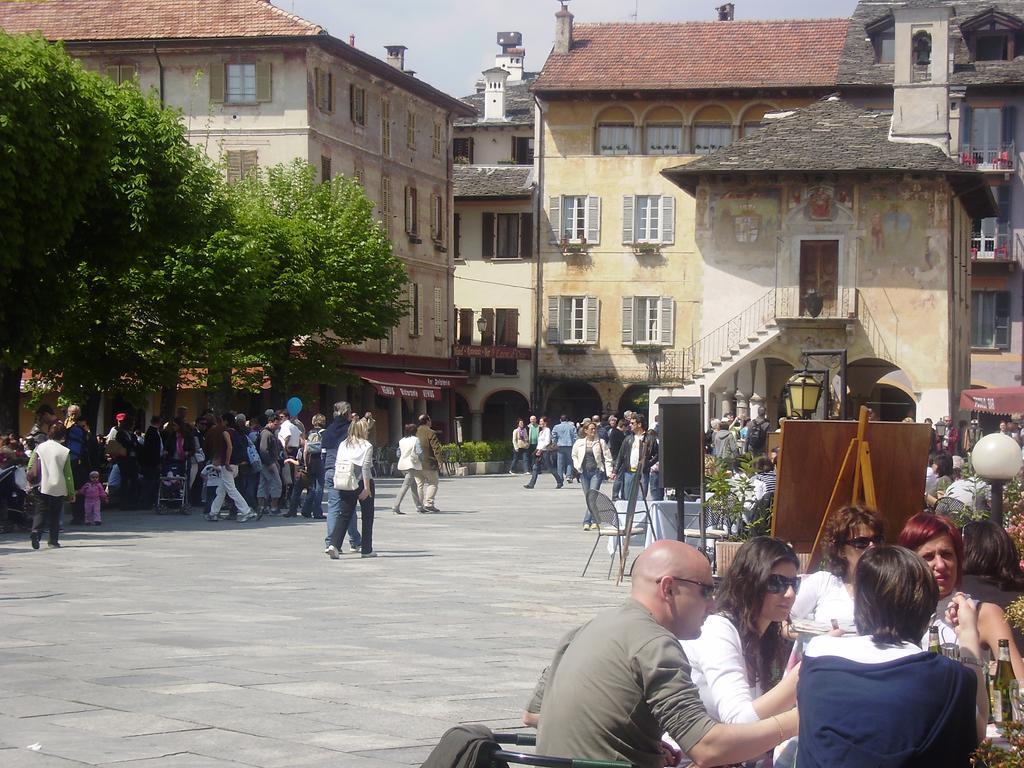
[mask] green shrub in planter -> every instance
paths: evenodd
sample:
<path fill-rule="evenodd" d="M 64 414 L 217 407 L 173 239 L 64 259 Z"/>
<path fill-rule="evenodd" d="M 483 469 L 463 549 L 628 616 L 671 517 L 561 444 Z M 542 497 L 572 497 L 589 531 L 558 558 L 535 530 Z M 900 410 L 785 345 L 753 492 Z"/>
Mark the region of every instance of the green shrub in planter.
<path fill-rule="evenodd" d="M 452 456 L 459 455 L 461 463 L 466 463 L 496 461 L 508 461 L 511 457 L 512 451 L 510 443 L 504 441 L 498 442 L 487 442 L 469 441 L 462 444 L 461 449 L 457 452 L 455 444 L 447 444 L 442 447 L 445 452 L 450 452 Z"/>

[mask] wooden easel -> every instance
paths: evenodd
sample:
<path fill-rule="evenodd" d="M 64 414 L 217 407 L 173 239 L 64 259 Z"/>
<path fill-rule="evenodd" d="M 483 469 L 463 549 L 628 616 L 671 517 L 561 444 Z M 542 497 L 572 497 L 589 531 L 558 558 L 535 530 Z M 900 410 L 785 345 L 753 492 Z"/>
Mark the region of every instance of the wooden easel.
<path fill-rule="evenodd" d="M 808 573 L 820 558 L 820 546 L 825 527 L 832 513 L 845 504 L 858 504 L 862 501 L 872 508 L 877 509 L 874 481 L 871 459 L 870 446 L 866 438 L 869 409 L 862 405 L 859 411 L 856 437 L 851 440 L 832 491 L 829 502 L 825 509 L 816 534 L 808 567 Z"/>
<path fill-rule="evenodd" d="M 619 538 L 623 539 L 620 545 L 620 561 L 616 583 L 616 587 L 621 583 L 624 576 L 625 566 L 628 559 L 629 543 L 633 530 L 633 522 L 640 488 L 642 484 L 643 469 L 647 456 L 648 445 L 646 431 L 640 447 L 637 469 L 629 496 L 627 506 L 626 521 L 624 529 L 625 535 Z M 644 494 L 643 503 L 647 516 L 648 526 L 651 525 L 651 514 Z"/>

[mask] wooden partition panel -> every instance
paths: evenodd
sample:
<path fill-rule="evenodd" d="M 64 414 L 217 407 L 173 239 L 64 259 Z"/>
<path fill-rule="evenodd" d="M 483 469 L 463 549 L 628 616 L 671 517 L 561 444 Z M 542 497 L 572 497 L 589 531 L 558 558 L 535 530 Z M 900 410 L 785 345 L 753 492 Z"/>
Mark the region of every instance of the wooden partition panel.
<path fill-rule="evenodd" d="M 808 421 L 786 420 L 783 427 L 772 530 L 773 535 L 791 543 L 799 553 L 810 552 L 835 487 L 851 442 L 857 435 L 857 421 Z M 892 422 L 868 422 L 865 442 L 870 446 L 871 465 L 879 515 L 884 519 L 886 540 L 893 543 L 907 519 L 923 509 L 924 484 L 931 434 L 927 425 Z M 842 480 L 834 507 L 838 508 L 850 502 L 852 493 L 854 456 Z"/>

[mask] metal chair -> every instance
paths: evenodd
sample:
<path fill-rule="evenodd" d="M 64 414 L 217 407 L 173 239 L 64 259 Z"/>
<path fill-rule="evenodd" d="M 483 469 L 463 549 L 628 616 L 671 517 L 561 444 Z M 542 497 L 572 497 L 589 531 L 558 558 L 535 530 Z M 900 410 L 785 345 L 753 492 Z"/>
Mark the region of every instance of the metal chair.
<path fill-rule="evenodd" d="M 966 515 L 971 512 L 971 508 L 954 497 L 944 496 L 937 500 L 934 508 L 934 512 L 957 520 L 961 515 Z"/>
<path fill-rule="evenodd" d="M 627 531 L 620 523 L 619 516 L 614 503 L 609 497 L 597 490 L 589 490 L 586 496 L 587 507 L 593 519 L 597 524 L 597 534 L 593 548 L 580 577 L 585 576 L 598 545 L 603 537 L 617 537 L 616 550 L 621 558 L 622 549 L 622 537 L 635 535 L 646 531 L 648 523 L 646 510 L 635 510 L 631 528 Z M 613 562 L 610 558 L 608 576 L 610 578 Z"/>
<path fill-rule="evenodd" d="M 490 753 L 478 761 L 476 768 L 500 768 L 508 763 L 537 766 L 548 768 L 633 768 L 633 764 L 621 761 L 590 760 L 548 756 L 498 749 Z M 494 733 L 494 740 L 500 745 L 536 746 L 536 736 L 532 734 L 516 733 Z"/>

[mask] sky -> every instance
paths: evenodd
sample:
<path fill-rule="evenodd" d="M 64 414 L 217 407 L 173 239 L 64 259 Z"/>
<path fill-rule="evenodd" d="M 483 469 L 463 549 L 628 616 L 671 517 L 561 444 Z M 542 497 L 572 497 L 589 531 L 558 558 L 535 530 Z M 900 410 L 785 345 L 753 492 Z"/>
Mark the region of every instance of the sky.
<path fill-rule="evenodd" d="M 326 28 L 331 35 L 347 42 L 354 33 L 358 49 L 384 59 L 384 45 L 399 44 L 407 46 L 406 68 L 414 70 L 418 78 L 456 97 L 471 94 L 482 70 L 494 65 L 494 56 L 499 50 L 495 37 L 500 30 L 522 32 L 527 71 L 540 71 L 554 39 L 554 15 L 560 4 L 555 0 L 333 0 L 272 0 L 274 4 Z M 715 7 L 725 0 L 571 0 L 569 7 L 578 22 L 633 21 L 664 21 L 715 20 Z M 735 0 L 735 19 L 826 18 L 851 16 L 857 0 Z"/>

